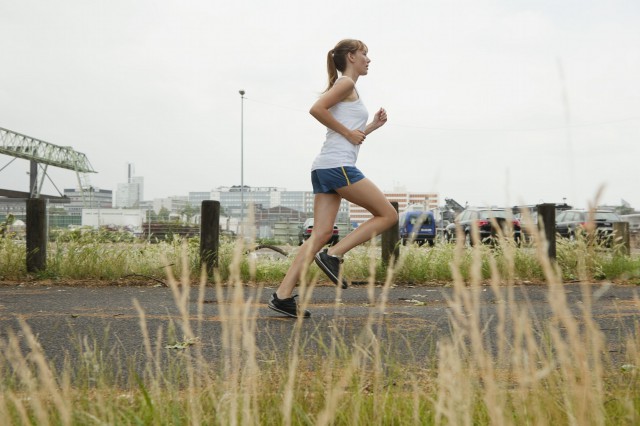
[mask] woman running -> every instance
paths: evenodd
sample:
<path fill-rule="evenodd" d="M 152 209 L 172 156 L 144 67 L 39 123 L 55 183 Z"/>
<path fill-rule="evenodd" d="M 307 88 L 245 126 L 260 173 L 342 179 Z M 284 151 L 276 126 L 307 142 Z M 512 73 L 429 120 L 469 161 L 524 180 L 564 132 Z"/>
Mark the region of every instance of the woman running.
<path fill-rule="evenodd" d="M 359 77 L 367 75 L 370 62 L 367 46 L 359 40 L 347 39 L 339 42 L 327 55 L 328 87 L 310 109 L 310 114 L 328 129 L 321 151 L 312 163 L 311 176 L 314 195 L 314 225 L 310 238 L 304 242 L 280 285 L 268 303 L 268 307 L 283 314 L 293 317 L 300 315 L 307 317 L 311 315 L 309 311 L 300 312 L 293 291 L 303 272 L 313 259 L 334 283 L 347 287 L 347 282 L 340 275 L 342 256 L 357 245 L 370 240 L 395 224 L 398 219 L 396 210 L 372 181 L 367 178 L 355 167 L 360 148 L 369 134 L 387 123 L 387 114 L 383 107 L 376 112 L 372 121 L 367 124 L 368 113 L 355 86 Z M 373 216 L 333 246 L 320 251 L 331 238 L 335 220 L 343 198 L 368 210 Z"/>

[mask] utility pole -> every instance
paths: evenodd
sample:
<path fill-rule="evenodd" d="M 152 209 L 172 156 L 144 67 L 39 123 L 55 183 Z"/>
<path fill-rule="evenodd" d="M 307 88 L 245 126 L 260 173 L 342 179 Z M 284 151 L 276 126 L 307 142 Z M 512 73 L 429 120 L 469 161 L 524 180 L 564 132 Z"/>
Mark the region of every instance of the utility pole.
<path fill-rule="evenodd" d="M 243 119 L 243 110 L 245 90 L 240 89 L 239 93 L 241 96 L 241 130 L 240 134 L 241 158 L 241 204 L 240 227 L 240 232 L 244 237 L 244 175 L 243 166 L 244 162 L 243 155 L 244 150 L 243 147 L 243 130 L 244 126 Z"/>

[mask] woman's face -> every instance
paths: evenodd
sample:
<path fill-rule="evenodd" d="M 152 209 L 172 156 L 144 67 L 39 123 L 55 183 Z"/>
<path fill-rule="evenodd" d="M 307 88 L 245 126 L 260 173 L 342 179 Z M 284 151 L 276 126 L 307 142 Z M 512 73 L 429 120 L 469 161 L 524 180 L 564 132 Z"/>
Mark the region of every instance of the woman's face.
<path fill-rule="evenodd" d="M 359 75 L 366 75 L 368 72 L 368 66 L 371 61 L 366 54 L 368 54 L 367 50 L 361 49 L 352 54 L 353 60 L 353 65 L 355 69 Z"/>

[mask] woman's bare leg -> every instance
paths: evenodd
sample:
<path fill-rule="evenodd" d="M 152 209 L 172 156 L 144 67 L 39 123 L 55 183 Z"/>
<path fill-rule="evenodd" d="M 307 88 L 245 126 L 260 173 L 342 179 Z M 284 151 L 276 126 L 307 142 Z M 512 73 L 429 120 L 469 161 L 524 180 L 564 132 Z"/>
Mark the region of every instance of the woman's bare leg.
<path fill-rule="evenodd" d="M 314 198 L 314 223 L 313 230 L 310 237 L 301 246 L 283 280 L 276 291 L 277 297 L 280 299 L 291 297 L 294 289 L 306 267 L 311 263 L 315 254 L 327 243 L 333 232 L 333 228 L 340 205 L 341 201 L 341 197 L 337 194 L 316 194 Z"/>
<path fill-rule="evenodd" d="M 368 241 L 392 226 L 398 221 L 398 215 L 395 209 L 373 182 L 366 178 L 351 185 L 343 187 L 337 190 L 338 194 L 343 198 L 368 210 L 373 216 L 336 244 L 332 246 L 328 249 L 328 254 L 337 256 L 341 256 L 353 248 L 362 243 Z"/>

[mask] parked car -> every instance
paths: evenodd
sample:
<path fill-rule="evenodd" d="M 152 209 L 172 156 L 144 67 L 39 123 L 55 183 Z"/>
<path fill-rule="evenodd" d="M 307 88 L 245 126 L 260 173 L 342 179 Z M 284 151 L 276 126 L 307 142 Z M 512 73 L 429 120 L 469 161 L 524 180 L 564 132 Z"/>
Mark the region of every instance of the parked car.
<path fill-rule="evenodd" d="M 399 226 L 400 238 L 404 246 L 407 242 L 414 241 L 421 245 L 426 242 L 432 247 L 434 244 L 436 233 L 436 226 L 434 214 L 430 211 L 408 211 L 399 215 Z"/>
<path fill-rule="evenodd" d="M 456 229 L 459 226 L 464 236 L 466 246 L 474 245 L 477 241 L 474 240 L 472 229 L 474 223 L 477 225 L 481 242 L 492 242 L 498 234 L 498 230 L 494 228 L 494 222 L 498 225 L 504 235 L 513 235 L 514 240 L 519 244 L 521 236 L 521 230 L 520 221 L 514 218 L 510 209 L 468 207 L 457 216 L 456 220 L 445 228 L 445 239 L 450 242 L 455 242 L 457 236 Z"/>
<path fill-rule="evenodd" d="M 529 242 L 532 240 L 534 234 L 538 232 L 538 205 L 523 205 L 521 206 L 514 206 L 512 210 L 515 218 L 519 220 L 521 225 L 521 232 L 522 240 Z M 562 211 L 572 209 L 572 206 L 565 203 L 555 203 L 555 216 L 557 217 Z"/>
<path fill-rule="evenodd" d="M 613 223 L 622 221 L 621 217 L 612 211 L 602 210 L 589 211 L 585 210 L 567 210 L 560 213 L 556 218 L 556 232 L 562 237 L 573 240 L 579 232 L 586 232 L 593 230 L 600 241 L 608 240 L 612 235 L 613 231 Z"/>
<path fill-rule="evenodd" d="M 299 241 L 299 245 L 302 245 L 304 241 L 308 239 L 311 235 L 313 229 L 314 219 L 309 217 L 300 228 L 298 236 Z M 327 243 L 331 245 L 336 244 L 339 240 L 339 230 L 338 226 L 334 223 L 333 231 L 332 235 Z"/>
<path fill-rule="evenodd" d="M 629 223 L 629 230 L 630 234 L 634 235 L 635 234 L 640 234 L 640 214 L 635 214 L 620 215 L 621 219 L 622 220 Z"/>

